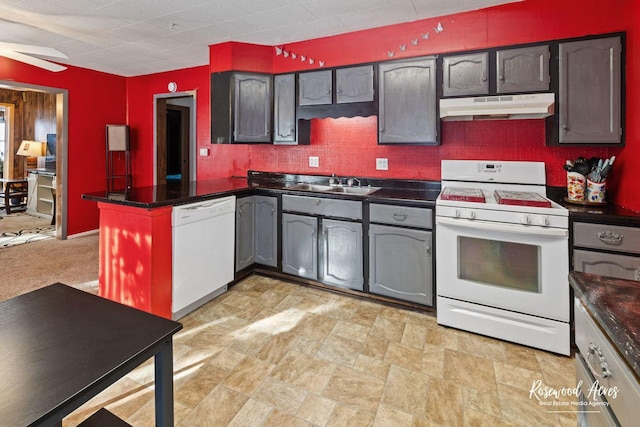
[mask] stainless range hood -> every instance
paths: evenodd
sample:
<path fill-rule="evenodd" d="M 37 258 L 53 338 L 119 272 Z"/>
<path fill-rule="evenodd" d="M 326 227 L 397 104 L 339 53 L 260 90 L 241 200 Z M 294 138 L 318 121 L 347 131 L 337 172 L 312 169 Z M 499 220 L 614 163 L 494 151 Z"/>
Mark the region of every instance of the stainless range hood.
<path fill-rule="evenodd" d="M 554 93 L 539 93 L 535 94 L 519 94 L 476 97 L 440 99 L 440 119 L 448 121 L 478 120 L 485 119 L 539 119 L 554 115 L 555 97 Z"/>

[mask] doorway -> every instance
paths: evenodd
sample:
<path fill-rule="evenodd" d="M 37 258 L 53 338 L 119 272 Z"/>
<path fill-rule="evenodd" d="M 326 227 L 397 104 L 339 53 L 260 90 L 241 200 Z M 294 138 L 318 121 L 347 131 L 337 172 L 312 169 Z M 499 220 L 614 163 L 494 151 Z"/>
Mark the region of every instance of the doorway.
<path fill-rule="evenodd" d="M 155 135 L 155 164 L 154 169 L 155 185 L 164 185 L 168 183 L 175 183 L 186 184 L 195 179 L 195 99 L 194 94 L 187 93 L 183 94 L 157 95 L 155 103 Z"/>
<path fill-rule="evenodd" d="M 18 130 L 18 124 L 14 123 L 13 130 L 9 128 L 9 140 L 21 140 L 26 139 L 46 142 L 48 133 L 55 133 L 55 155 L 48 156 L 49 162 L 45 162 L 45 169 L 49 169 L 55 176 L 48 188 L 51 194 L 47 202 L 55 221 L 55 235 L 57 239 L 67 239 L 67 189 L 68 149 L 67 145 L 68 135 L 68 91 L 64 89 L 10 81 L 0 81 L 0 88 L 5 89 L 5 95 L 11 108 L 4 111 L 10 114 L 4 118 L 16 120 L 21 123 L 22 117 L 32 117 L 35 113 L 31 108 L 37 104 L 39 109 L 43 105 L 40 100 L 42 94 L 49 94 L 53 96 L 51 103 L 45 110 L 49 121 L 53 120 L 53 124 L 49 123 L 48 128 L 42 126 L 41 120 L 33 129 L 22 126 Z M 11 147 L 9 152 L 5 151 L 4 176 L 18 177 L 26 176 L 26 171 L 23 164 L 17 164 L 15 157 L 13 162 L 6 164 L 15 147 Z M 17 142 L 13 141 L 17 148 Z M 15 108 L 20 105 L 20 109 Z"/>

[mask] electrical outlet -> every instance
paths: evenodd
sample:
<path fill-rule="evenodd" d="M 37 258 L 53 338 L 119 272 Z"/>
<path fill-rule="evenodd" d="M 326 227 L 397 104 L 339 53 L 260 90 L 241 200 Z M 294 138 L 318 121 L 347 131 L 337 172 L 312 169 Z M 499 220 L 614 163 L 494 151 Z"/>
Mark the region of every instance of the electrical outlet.
<path fill-rule="evenodd" d="M 388 159 L 386 158 L 376 158 L 376 170 L 388 170 Z"/>
<path fill-rule="evenodd" d="M 209 149 L 207 148 L 200 148 L 199 151 L 200 156 L 201 156 L 205 157 L 209 155 Z"/>
<path fill-rule="evenodd" d="M 319 167 L 319 157 L 315 156 L 309 156 L 309 167 Z"/>

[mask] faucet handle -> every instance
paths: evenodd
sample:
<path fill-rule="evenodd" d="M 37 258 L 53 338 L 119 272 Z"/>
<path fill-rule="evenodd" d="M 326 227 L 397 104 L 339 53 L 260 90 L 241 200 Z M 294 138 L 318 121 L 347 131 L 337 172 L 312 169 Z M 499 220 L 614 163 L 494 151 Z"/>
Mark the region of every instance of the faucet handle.
<path fill-rule="evenodd" d="M 333 185 L 336 184 L 336 176 L 334 172 L 329 179 L 329 185 Z"/>
<path fill-rule="evenodd" d="M 347 182 L 348 187 L 352 187 L 355 182 L 357 182 L 357 186 L 360 187 L 361 185 L 361 184 L 360 180 L 354 177 L 348 179 Z"/>

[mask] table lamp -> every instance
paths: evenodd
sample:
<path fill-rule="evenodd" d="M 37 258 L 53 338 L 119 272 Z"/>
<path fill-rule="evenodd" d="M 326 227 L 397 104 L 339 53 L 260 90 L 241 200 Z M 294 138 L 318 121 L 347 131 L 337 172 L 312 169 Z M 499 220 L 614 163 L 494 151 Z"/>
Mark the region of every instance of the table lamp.
<path fill-rule="evenodd" d="M 44 143 L 36 141 L 23 140 L 20 145 L 15 155 L 26 156 L 27 158 L 27 169 L 33 169 L 37 167 L 37 158 L 43 155 L 43 151 Z"/>

